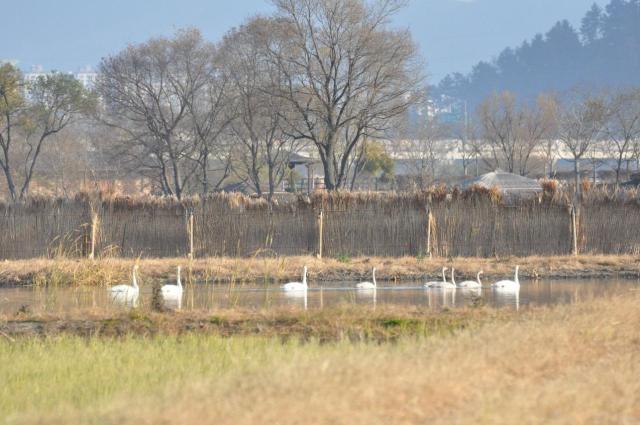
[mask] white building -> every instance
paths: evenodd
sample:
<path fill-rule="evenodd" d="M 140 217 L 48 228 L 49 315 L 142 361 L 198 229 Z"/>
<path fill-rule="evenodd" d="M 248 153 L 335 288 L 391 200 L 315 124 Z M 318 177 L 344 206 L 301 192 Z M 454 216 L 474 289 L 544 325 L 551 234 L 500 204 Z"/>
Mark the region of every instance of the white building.
<path fill-rule="evenodd" d="M 85 66 L 87 67 L 82 68 L 74 75 L 77 80 L 81 82 L 85 89 L 89 90 L 94 88 L 96 80 L 98 75 L 90 66 Z"/>
<path fill-rule="evenodd" d="M 38 78 L 47 76 L 49 73 L 44 71 L 43 67 L 40 65 L 34 65 L 33 67 L 32 65 L 30 72 L 24 74 L 24 80 L 27 86 L 37 81 Z"/>
<path fill-rule="evenodd" d="M 93 89 L 98 75 L 90 66 L 88 66 L 80 69 L 77 73 L 68 73 L 74 76 L 83 86 L 87 90 Z M 41 65 L 36 65 L 31 67 L 30 72 L 24 74 L 24 80 L 26 84 L 26 87 L 35 82 L 38 78 L 53 74 L 55 71 L 45 71 Z"/>

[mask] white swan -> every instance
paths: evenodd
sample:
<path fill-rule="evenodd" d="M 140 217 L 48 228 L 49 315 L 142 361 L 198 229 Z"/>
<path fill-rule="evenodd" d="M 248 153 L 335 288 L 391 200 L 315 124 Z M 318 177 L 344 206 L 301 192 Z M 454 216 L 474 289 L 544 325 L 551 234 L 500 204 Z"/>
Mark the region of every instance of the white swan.
<path fill-rule="evenodd" d="M 493 288 L 512 289 L 518 289 L 520 286 L 518 275 L 519 269 L 519 265 L 516 265 L 515 272 L 515 276 L 513 281 L 511 280 L 502 280 L 495 283 L 491 285 Z"/>
<path fill-rule="evenodd" d="M 137 278 L 136 273 L 138 269 L 138 265 L 134 265 L 132 275 L 132 280 L 131 285 L 121 284 L 123 285 L 117 285 L 109 288 L 109 293 L 112 301 L 119 303 L 136 305 L 139 294 L 139 288 L 137 282 Z"/>
<path fill-rule="evenodd" d="M 376 275 L 376 268 L 373 268 L 372 274 L 372 278 L 373 282 L 367 282 L 369 281 L 358 283 L 355 287 L 359 290 L 373 290 L 377 289 Z"/>
<path fill-rule="evenodd" d="M 171 284 L 164 285 L 161 287 L 161 291 L 162 297 L 166 300 L 177 300 L 182 298 L 183 288 L 181 282 L 181 268 L 179 265 L 177 268 L 177 279 L 175 285 Z"/>
<path fill-rule="evenodd" d="M 482 270 L 477 273 L 477 280 L 475 281 L 464 281 L 456 285 L 459 287 L 462 288 L 474 289 L 478 289 L 482 288 L 482 284 L 480 278 L 480 277 L 483 273 L 483 271 Z"/>
<path fill-rule="evenodd" d="M 443 267 L 442 272 L 443 281 L 438 281 L 428 282 L 424 284 L 425 287 L 430 288 L 452 289 L 456 288 L 455 284 L 447 282 L 445 273 L 448 269 L 447 267 Z"/>
<path fill-rule="evenodd" d="M 446 282 L 446 277 L 445 273 L 448 268 L 447 267 L 443 267 L 442 270 L 442 281 L 434 281 L 428 282 L 424 284 L 424 287 L 428 288 L 437 287 L 441 287 L 438 285 L 440 285 L 444 282 Z"/>
<path fill-rule="evenodd" d="M 285 291 L 306 291 L 308 288 L 307 281 L 306 276 L 307 278 L 307 266 L 304 266 L 303 271 L 303 275 L 302 282 L 291 282 L 284 284 L 281 288 Z"/>

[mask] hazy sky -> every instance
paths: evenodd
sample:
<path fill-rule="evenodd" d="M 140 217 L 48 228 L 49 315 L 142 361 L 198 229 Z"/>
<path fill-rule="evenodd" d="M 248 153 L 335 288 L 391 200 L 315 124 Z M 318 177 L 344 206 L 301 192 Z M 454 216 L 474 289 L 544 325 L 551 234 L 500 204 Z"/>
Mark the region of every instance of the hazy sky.
<path fill-rule="evenodd" d="M 33 64 L 41 64 L 47 69 L 74 71 L 86 65 L 96 66 L 102 57 L 116 52 L 130 42 L 140 42 L 151 36 L 172 33 L 174 29 L 186 26 L 198 26 L 208 39 L 217 40 L 230 28 L 241 23 L 245 18 L 257 13 L 266 13 L 273 9 L 267 0 L 5 0 L 0 0 L 0 5 L 4 18 L 0 30 L 0 59 L 17 59 L 20 67 L 27 71 Z M 428 65 L 427 71 L 431 82 L 436 82 L 449 72 L 457 71 L 466 72 L 479 60 L 492 58 L 505 47 L 517 45 L 539 32 L 545 32 L 557 21 L 565 18 L 577 25 L 594 0 L 411 0 L 409 6 L 395 20 L 397 25 L 409 27 L 420 46 Z M 601 5 L 607 4 L 607 0 L 596 0 Z"/>

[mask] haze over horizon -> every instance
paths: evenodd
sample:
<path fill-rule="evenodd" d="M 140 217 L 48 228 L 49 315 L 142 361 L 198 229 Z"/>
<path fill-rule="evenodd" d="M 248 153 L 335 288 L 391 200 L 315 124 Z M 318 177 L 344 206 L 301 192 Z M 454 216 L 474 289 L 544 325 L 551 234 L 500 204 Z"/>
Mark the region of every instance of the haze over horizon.
<path fill-rule="evenodd" d="M 139 0 L 113 0 L 106 4 L 89 4 L 85 1 L 69 0 L 54 3 L 46 0 L 25 0 L 4 5 L 6 15 L 12 17 L 0 30 L 0 39 L 5 40 L 0 47 L 0 59 L 17 60 L 20 68 L 27 71 L 34 65 L 41 65 L 48 70 L 74 71 L 86 66 L 97 67 L 102 57 L 116 53 L 130 43 L 138 43 L 157 35 L 169 35 L 178 28 L 194 26 L 202 30 L 205 37 L 212 41 L 218 41 L 230 28 L 240 25 L 246 18 L 256 14 L 268 13 L 274 9 L 267 0 L 242 0 L 232 3 L 202 0 L 159 0 L 151 10 L 146 2 Z M 434 84 L 451 72 L 468 72 L 473 65 L 481 60 L 490 60 L 504 48 L 519 45 L 536 34 L 547 32 L 556 21 L 566 19 L 576 26 L 594 0 L 567 0 L 560 3 L 555 0 L 473 0 L 411 0 L 408 6 L 397 15 L 394 21 L 395 25 L 409 27 L 425 58 L 430 83 Z M 596 0 L 599 5 L 605 6 L 608 1 Z"/>

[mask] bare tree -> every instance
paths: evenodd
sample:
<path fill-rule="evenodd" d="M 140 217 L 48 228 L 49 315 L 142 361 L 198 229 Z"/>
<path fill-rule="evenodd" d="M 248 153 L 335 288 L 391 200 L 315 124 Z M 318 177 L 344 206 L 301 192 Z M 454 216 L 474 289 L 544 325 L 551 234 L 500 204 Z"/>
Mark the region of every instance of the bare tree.
<path fill-rule="evenodd" d="M 411 126 L 407 139 L 404 143 L 403 155 L 407 161 L 407 165 L 411 172 L 415 177 L 417 186 L 421 189 L 424 189 L 435 182 L 438 176 L 442 174 L 438 166 L 442 162 L 453 147 L 447 140 L 450 130 L 448 126 L 440 122 L 437 117 L 428 116 L 424 116 L 415 124 Z"/>
<path fill-rule="evenodd" d="M 37 182 L 39 188 L 46 186 L 50 191 L 58 196 L 69 196 L 81 189 L 88 183 L 93 182 L 97 171 L 96 166 L 101 167 L 105 164 L 98 163 L 99 159 L 92 147 L 90 140 L 92 135 L 89 126 L 94 123 L 86 119 L 80 119 L 67 126 L 65 130 L 52 136 L 50 141 L 51 145 L 55 145 L 55 149 L 44 149 L 38 165 L 38 177 Z"/>
<path fill-rule="evenodd" d="M 472 124 L 469 119 L 466 109 L 466 102 L 465 105 L 464 118 L 457 122 L 452 123 L 447 126 L 448 132 L 447 136 L 452 138 L 457 141 L 457 147 L 462 163 L 462 176 L 468 176 L 471 160 L 476 154 L 473 148 L 473 141 L 470 139 L 473 133 Z"/>
<path fill-rule="evenodd" d="M 538 113 L 541 121 L 538 134 L 541 140 L 538 145 L 538 149 L 544 163 L 544 175 L 550 178 L 554 175 L 554 161 L 559 155 L 559 145 L 556 139 L 558 131 L 558 103 L 555 95 L 545 95 L 540 95 L 538 99 Z"/>
<path fill-rule="evenodd" d="M 620 184 L 620 178 L 623 162 L 628 161 L 632 158 L 634 144 L 640 137 L 640 89 L 624 89 L 614 94 L 610 99 L 608 103 L 608 115 L 605 126 L 605 133 L 615 150 L 616 158 L 616 185 Z"/>
<path fill-rule="evenodd" d="M 194 29 L 178 31 L 173 38 L 157 38 L 138 45 L 131 45 L 119 53 L 102 60 L 97 86 L 97 90 L 105 102 L 105 108 L 99 120 L 120 132 L 120 139 L 114 150 L 116 157 L 148 172 L 152 172 L 165 194 L 180 197 L 201 166 L 197 159 L 202 153 L 201 145 L 202 139 L 197 135 L 190 119 L 190 106 L 199 91 L 205 89 L 210 81 L 210 73 L 215 47 L 203 40 L 200 32 Z"/>
<path fill-rule="evenodd" d="M 554 174 L 554 164 L 560 153 L 559 150 L 559 145 L 555 139 L 550 137 L 543 142 L 540 147 L 540 154 L 544 161 L 544 176 L 549 178 L 553 178 Z"/>
<path fill-rule="evenodd" d="M 28 193 L 46 142 L 63 130 L 76 118 L 91 109 L 94 104 L 93 99 L 73 76 L 67 74 L 55 73 L 40 77 L 27 87 L 27 99 L 22 98 L 23 89 L 19 71 L 9 64 L 5 64 L 0 69 L 0 109 L 2 116 L 0 123 L 0 146 L 1 150 L 0 165 L 4 172 L 10 196 L 13 200 L 24 199 Z"/>
<path fill-rule="evenodd" d="M 517 108 L 515 95 L 509 92 L 505 92 L 498 94 L 493 94 L 480 105 L 478 110 L 480 123 L 481 123 L 484 137 L 491 152 L 491 158 L 484 158 L 485 162 L 493 169 L 499 168 L 503 168 L 512 173 L 515 172 L 519 162 L 518 153 L 518 145 L 520 144 L 518 128 L 521 124 L 522 117 Z"/>
<path fill-rule="evenodd" d="M 283 180 L 292 148 L 292 138 L 282 130 L 286 121 L 288 104 L 279 96 L 273 95 L 274 92 L 283 90 L 280 69 L 268 57 L 276 43 L 272 43 L 274 20 L 266 18 L 254 18 L 238 29 L 231 30 L 225 37 L 222 48 L 224 56 L 224 71 L 232 86 L 235 117 L 231 124 L 233 139 L 238 142 L 235 151 L 234 172 L 240 177 L 249 181 L 259 196 L 261 197 L 265 179 L 267 184 L 267 199 L 271 202 L 276 186 Z"/>
<path fill-rule="evenodd" d="M 563 99 L 558 109 L 558 116 L 557 125 L 558 137 L 562 144 L 572 154 L 574 162 L 575 184 L 576 195 L 580 201 L 582 194 L 580 180 L 580 161 L 589 151 L 597 141 L 602 131 L 605 122 L 606 114 L 605 103 L 601 96 L 597 95 L 574 92 Z"/>
<path fill-rule="evenodd" d="M 277 9 L 278 46 L 270 46 L 271 59 L 283 76 L 284 89 L 275 93 L 287 102 L 293 114 L 287 119 L 288 131 L 294 138 L 311 141 L 317 148 L 324 170 L 325 187 L 329 190 L 338 189 L 346 183 L 349 163 L 354 149 L 367 137 L 376 138 L 422 96 L 422 65 L 418 59 L 417 50 L 408 31 L 393 31 L 388 26 L 389 18 L 399 10 L 404 2 L 399 0 L 381 0 L 371 3 L 360 0 L 272 0 Z"/>
<path fill-rule="evenodd" d="M 203 196 L 211 190 L 218 190 L 231 173 L 232 169 L 232 145 L 229 140 L 230 127 L 238 111 L 231 107 L 233 101 L 232 84 L 229 77 L 221 65 L 222 59 L 220 52 L 213 52 L 213 46 L 209 46 L 212 51 L 208 54 L 210 60 L 204 71 L 206 80 L 205 84 L 198 90 L 193 91 L 187 101 L 189 113 L 188 124 L 192 129 L 192 133 L 198 147 L 196 161 L 199 170 L 195 175 L 201 186 Z M 186 69 L 187 74 L 193 70 Z M 211 168 L 213 163 L 215 168 Z"/>
<path fill-rule="evenodd" d="M 478 177 L 480 173 L 480 163 L 481 161 L 486 164 L 482 158 L 487 157 L 487 152 L 490 151 L 485 140 L 482 136 L 482 132 L 481 125 L 475 120 L 470 120 L 467 126 L 467 135 L 465 148 L 468 164 L 471 165 L 473 158 L 473 175 Z"/>
<path fill-rule="evenodd" d="M 554 119 L 552 104 L 549 97 L 541 96 L 533 106 L 518 105 L 514 94 L 507 92 L 490 96 L 479 106 L 479 116 L 484 138 L 491 153 L 490 158 L 485 158 L 485 162 L 492 168 L 504 168 L 512 173 L 516 172 L 522 175 L 528 174 L 531 156 L 540 146 L 543 141 L 548 138 L 553 127 Z"/>
<path fill-rule="evenodd" d="M 0 160 L 0 165 L 4 173 L 8 188 L 9 194 L 12 199 L 16 200 L 16 186 L 10 155 L 12 147 L 15 128 L 18 124 L 19 116 L 23 109 L 25 101 L 22 95 L 22 76 L 19 70 L 9 63 L 5 63 L 0 66 L 0 111 L 1 115 L 0 128 L 0 147 L 2 150 L 2 157 Z"/>
<path fill-rule="evenodd" d="M 527 175 L 529 171 L 532 154 L 536 151 L 546 142 L 552 139 L 556 129 L 557 106 L 554 97 L 547 95 L 540 95 L 534 105 L 530 107 L 524 106 L 521 109 L 522 119 L 519 131 L 519 137 L 520 141 L 517 152 L 520 175 Z"/>

